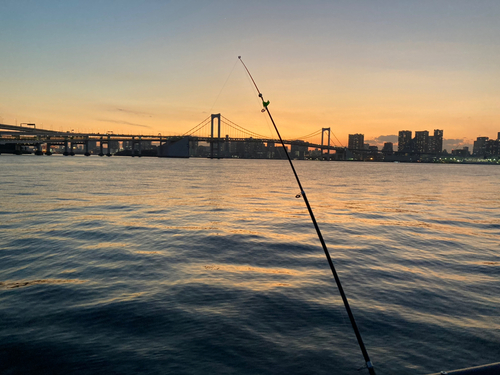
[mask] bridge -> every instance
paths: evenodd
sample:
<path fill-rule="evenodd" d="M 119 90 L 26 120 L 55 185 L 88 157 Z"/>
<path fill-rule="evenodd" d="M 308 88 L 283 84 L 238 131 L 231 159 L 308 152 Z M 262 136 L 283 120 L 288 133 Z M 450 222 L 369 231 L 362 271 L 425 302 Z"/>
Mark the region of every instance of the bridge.
<path fill-rule="evenodd" d="M 93 154 L 101 156 L 123 155 L 138 156 L 178 156 L 182 157 L 199 156 L 214 158 L 241 157 L 284 158 L 284 154 L 278 139 L 258 134 L 239 125 L 219 114 L 213 114 L 182 135 L 160 135 L 116 134 L 109 132 L 104 134 L 55 131 L 46 129 L 37 128 L 35 124 L 23 124 L 19 126 L 0 124 L 0 150 L 18 154 L 27 153 L 27 148 L 34 147 L 36 155 L 51 155 L 53 148 L 63 149 L 63 155 L 70 156 L 75 155 L 75 146 L 86 156 Z M 304 158 L 312 148 L 318 150 L 316 154 L 318 158 L 345 160 L 346 148 L 341 145 L 331 144 L 331 133 L 330 128 L 323 128 L 300 138 L 283 140 L 294 158 Z M 321 143 L 315 143 L 306 140 L 321 135 Z"/>

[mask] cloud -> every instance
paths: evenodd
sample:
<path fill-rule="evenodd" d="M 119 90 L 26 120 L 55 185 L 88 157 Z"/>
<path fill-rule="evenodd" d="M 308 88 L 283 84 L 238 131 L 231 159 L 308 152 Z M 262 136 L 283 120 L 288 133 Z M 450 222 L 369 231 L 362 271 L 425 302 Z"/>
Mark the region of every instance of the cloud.
<path fill-rule="evenodd" d="M 460 138 L 462 139 L 443 139 L 443 149 L 445 149 L 449 152 L 454 149 L 461 149 L 464 147 L 469 147 L 470 151 L 472 148 L 472 141 L 464 138 Z"/>
<path fill-rule="evenodd" d="M 146 128 L 152 128 L 151 126 L 142 124 L 133 123 L 125 121 L 116 120 L 102 119 L 98 119 L 97 121 L 103 122 L 114 123 L 131 126 Z"/>
<path fill-rule="evenodd" d="M 366 139 L 365 142 L 371 145 L 378 145 L 383 146 L 383 143 L 388 142 L 392 142 L 393 144 L 397 144 L 398 140 L 398 135 L 381 135 L 372 139 Z"/>
<path fill-rule="evenodd" d="M 124 113 L 137 116 L 146 117 L 152 117 L 154 116 L 150 114 L 145 112 L 137 111 L 129 109 L 120 108 L 116 108 L 112 110 L 115 110 Z"/>

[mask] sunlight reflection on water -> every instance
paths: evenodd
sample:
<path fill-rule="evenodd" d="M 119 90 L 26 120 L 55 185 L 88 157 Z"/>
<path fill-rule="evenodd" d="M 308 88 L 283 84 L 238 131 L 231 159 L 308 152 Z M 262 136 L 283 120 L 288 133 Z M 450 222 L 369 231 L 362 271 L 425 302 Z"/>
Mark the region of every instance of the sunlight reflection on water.
<path fill-rule="evenodd" d="M 0 295 L 0 370 L 14 372 L 200 374 L 213 373 L 265 374 L 356 373 L 363 361 L 303 201 L 295 198 L 298 189 L 284 161 L 118 158 L 1 156 L 2 183 L 0 187 L 1 206 Z M 380 373 L 391 374 L 406 372 L 421 374 L 497 361 L 500 323 L 497 311 L 500 300 L 500 203 L 496 195 L 500 172 L 495 166 L 318 162 L 296 161 L 296 166 L 340 275 L 372 359 Z"/>

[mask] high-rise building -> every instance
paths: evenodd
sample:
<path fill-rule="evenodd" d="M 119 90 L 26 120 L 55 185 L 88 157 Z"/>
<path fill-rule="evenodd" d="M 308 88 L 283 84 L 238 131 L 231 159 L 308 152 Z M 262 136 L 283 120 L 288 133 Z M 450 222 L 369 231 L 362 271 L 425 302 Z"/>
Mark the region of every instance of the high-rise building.
<path fill-rule="evenodd" d="M 382 149 L 382 153 L 385 154 L 392 155 L 393 153 L 393 143 L 391 142 L 385 142 Z"/>
<path fill-rule="evenodd" d="M 412 137 L 412 132 L 407 130 L 403 130 L 405 131 L 399 131 L 398 142 L 398 151 L 401 152 L 405 151 L 409 151 L 408 149 L 410 148 Z"/>
<path fill-rule="evenodd" d="M 363 150 L 364 148 L 364 134 L 349 134 L 348 145 L 348 149 L 353 150 Z"/>
<path fill-rule="evenodd" d="M 489 137 L 477 137 L 477 139 L 478 140 L 474 141 L 473 150 L 473 155 L 477 156 L 481 156 L 485 155 L 486 142 L 488 141 Z"/>
<path fill-rule="evenodd" d="M 451 153 L 452 153 L 453 156 L 467 157 L 470 156 L 470 151 L 469 153 L 468 147 L 464 147 L 461 149 L 453 149 Z"/>
<path fill-rule="evenodd" d="M 415 151 L 419 153 L 427 153 L 429 150 L 429 132 L 427 131 L 416 131 L 414 141 L 415 139 Z"/>
<path fill-rule="evenodd" d="M 485 156 L 491 157 L 492 156 L 499 156 L 500 154 L 500 141 L 499 139 L 495 140 L 491 139 L 485 143 Z"/>
<path fill-rule="evenodd" d="M 433 153 L 440 153 L 442 152 L 443 142 L 443 130 L 436 129 L 434 130 L 434 134 L 433 136 L 429 136 L 428 148 L 428 152 Z"/>

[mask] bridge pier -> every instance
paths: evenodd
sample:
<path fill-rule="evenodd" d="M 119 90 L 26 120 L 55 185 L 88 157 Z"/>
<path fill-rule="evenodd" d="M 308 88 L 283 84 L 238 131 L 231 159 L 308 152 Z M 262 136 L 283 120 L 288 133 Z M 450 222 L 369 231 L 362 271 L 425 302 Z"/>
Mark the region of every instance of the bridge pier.
<path fill-rule="evenodd" d="M 51 146 L 64 151 L 64 155 L 73 155 L 81 150 L 84 155 L 89 156 L 93 153 L 109 156 L 119 155 L 142 156 L 142 150 L 147 155 L 155 155 L 154 148 L 151 142 L 158 146 L 158 156 L 170 156 L 173 144 L 178 141 L 177 137 L 163 135 L 159 133 L 155 135 L 129 135 L 108 133 L 78 133 L 63 131 L 58 132 L 41 129 L 34 130 L 16 126 L 0 124 L 1 135 L 8 134 L 7 140 L 12 140 L 9 152 L 42 154 L 51 155 Z M 186 156 L 184 148 L 182 152 L 183 157 L 194 156 L 213 158 L 225 158 L 229 157 L 248 158 L 279 158 L 284 156 L 281 148 L 275 147 L 275 140 L 264 136 L 251 137 L 257 135 L 226 119 L 219 113 L 210 115 L 192 131 L 188 139 L 188 145 L 182 144 L 191 152 Z M 318 141 L 314 143 L 297 140 L 286 140 L 285 143 L 293 146 L 293 157 L 304 158 L 309 149 L 316 148 L 311 157 L 329 160 L 339 160 L 345 157 L 345 151 L 340 147 L 334 146 L 331 137 L 335 135 L 330 132 L 330 128 L 320 128 L 322 133 L 321 146 Z M 123 142 L 123 151 L 120 150 L 120 142 Z M 14 149 L 16 141 L 21 145 Z M 7 142 L 2 138 L 2 143 Z M 315 132 L 311 137 L 319 133 Z M 225 133 L 223 138 L 221 132 Z M 181 143 L 176 144 L 181 147 Z M 289 145 L 284 148 L 289 149 Z"/>
<path fill-rule="evenodd" d="M 111 153 L 111 146 L 110 137 L 108 134 L 107 146 L 107 150 L 108 150 L 106 155 L 107 157 L 111 157 L 112 156 Z"/>
<path fill-rule="evenodd" d="M 104 157 L 103 148 L 103 139 L 101 136 L 100 141 L 100 153 L 98 155 L 102 157 L 103 155 Z"/>
<path fill-rule="evenodd" d="M 65 151 L 63 153 L 64 156 L 68 156 L 69 155 L 68 146 L 69 148 L 68 144 L 68 140 L 66 136 L 64 141 L 65 147 Z"/>
<path fill-rule="evenodd" d="M 230 157 L 230 153 L 229 146 L 230 146 L 229 139 L 229 135 L 226 135 L 225 139 L 224 140 L 224 152 L 223 157 Z"/>
<path fill-rule="evenodd" d="M 37 146 L 37 151 L 36 149 L 35 155 L 43 155 L 42 146 L 42 145 L 43 144 L 39 143 L 35 146 Z"/>
<path fill-rule="evenodd" d="M 85 142 L 85 151 L 84 155 L 86 156 L 90 156 L 89 147 L 89 142 L 88 138 Z"/>
<path fill-rule="evenodd" d="M 135 140 L 135 137 L 133 137 L 132 144 L 132 157 L 139 156 L 137 157 L 141 157 L 142 155 L 142 144 L 141 146 L 142 139 L 143 138 L 139 137 L 139 140 Z M 136 147 L 137 144 L 137 149 Z"/>

